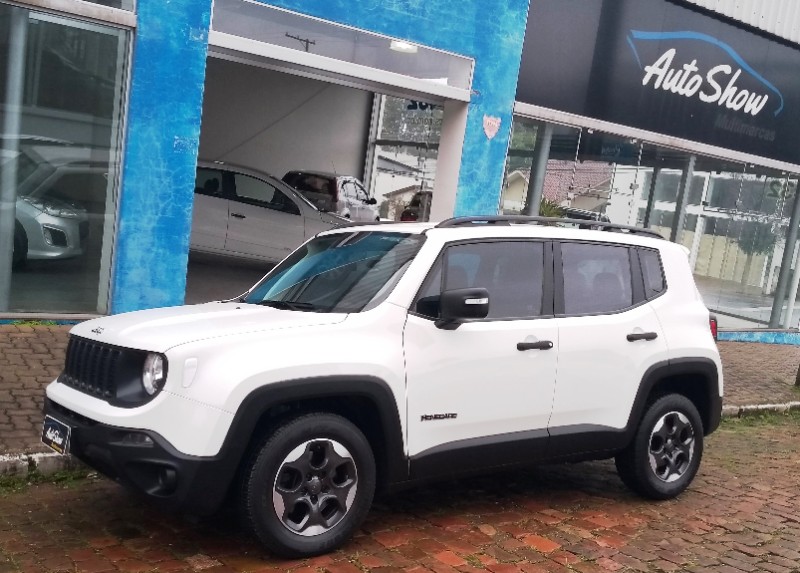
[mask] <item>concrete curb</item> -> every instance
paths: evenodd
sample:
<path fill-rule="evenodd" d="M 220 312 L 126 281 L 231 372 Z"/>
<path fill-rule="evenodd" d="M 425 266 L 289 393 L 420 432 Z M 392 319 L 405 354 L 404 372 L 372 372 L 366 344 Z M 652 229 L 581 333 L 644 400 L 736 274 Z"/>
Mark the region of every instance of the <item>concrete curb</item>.
<path fill-rule="evenodd" d="M 54 452 L 52 453 L 10 454 L 0 455 L 0 477 L 24 477 L 32 473 L 38 473 L 44 475 L 50 475 L 60 471 L 77 469 L 83 466 L 81 462 L 69 455 L 61 455 Z"/>
<path fill-rule="evenodd" d="M 22 477 L 34 472 L 45 475 L 49 475 L 60 471 L 77 469 L 84 466 L 81 462 L 70 456 L 53 453 L 35 453 L 31 454 L 12 454 L 0 455 L 0 477 Z M 783 413 L 795 410 L 800 410 L 800 401 L 793 401 L 788 403 L 735 406 L 723 406 L 722 413 L 722 418 L 739 418 L 760 413 Z"/>
<path fill-rule="evenodd" d="M 722 414 L 723 418 L 740 417 L 762 413 L 783 413 L 795 410 L 800 410 L 800 401 L 786 402 L 788 403 L 736 406 L 723 406 Z"/>

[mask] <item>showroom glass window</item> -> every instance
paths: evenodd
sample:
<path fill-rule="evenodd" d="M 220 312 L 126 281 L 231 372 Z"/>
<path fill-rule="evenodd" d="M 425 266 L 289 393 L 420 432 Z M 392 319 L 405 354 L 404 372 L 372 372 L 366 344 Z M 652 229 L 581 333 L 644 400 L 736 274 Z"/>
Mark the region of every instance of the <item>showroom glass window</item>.
<path fill-rule="evenodd" d="M 66 17 L 0 4 L 0 199 L 1 204 L 13 207 L 0 213 L 0 312 L 107 313 L 120 159 L 120 130 L 130 33 L 126 30 Z M 132 7 L 132 1 L 98 3 L 114 7 Z"/>

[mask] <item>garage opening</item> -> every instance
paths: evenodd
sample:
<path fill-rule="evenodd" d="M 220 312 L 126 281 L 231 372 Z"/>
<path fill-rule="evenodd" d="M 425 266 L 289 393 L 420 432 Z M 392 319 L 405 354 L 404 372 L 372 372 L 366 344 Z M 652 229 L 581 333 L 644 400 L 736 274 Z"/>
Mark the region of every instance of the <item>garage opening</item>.
<path fill-rule="evenodd" d="M 276 263 L 317 232 L 349 221 L 427 220 L 441 170 L 438 160 L 446 114 L 444 103 L 449 100 L 468 101 L 472 60 L 261 5 L 235 0 L 215 2 L 206 79 L 185 302 L 194 303 L 231 298 L 244 292 Z M 445 180 L 457 180 L 457 168 L 445 164 Z M 463 133 L 451 143 L 460 146 Z"/>

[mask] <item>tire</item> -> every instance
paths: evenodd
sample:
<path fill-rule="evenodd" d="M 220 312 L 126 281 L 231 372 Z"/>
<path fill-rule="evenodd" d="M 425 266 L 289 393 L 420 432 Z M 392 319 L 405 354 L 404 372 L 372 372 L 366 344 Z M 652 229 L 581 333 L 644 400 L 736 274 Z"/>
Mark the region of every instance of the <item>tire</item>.
<path fill-rule="evenodd" d="M 661 500 L 673 498 L 683 492 L 693 480 L 697 472 L 702 458 L 704 432 L 701 418 L 694 404 L 687 397 L 677 394 L 669 394 L 658 399 L 650 405 L 642 418 L 631 444 L 615 458 L 617 470 L 622 480 L 630 489 L 647 498 Z"/>
<path fill-rule="evenodd" d="M 21 224 L 17 221 L 15 225 L 12 260 L 12 269 L 15 270 L 23 268 L 27 262 L 28 244 L 27 236 Z"/>
<path fill-rule="evenodd" d="M 313 412 L 285 423 L 266 439 L 246 467 L 242 484 L 241 509 L 245 524 L 267 549 L 280 556 L 290 558 L 310 557 L 331 551 L 346 542 L 361 524 L 369 511 L 375 490 L 376 474 L 374 456 L 368 441 L 357 427 L 341 416 Z"/>

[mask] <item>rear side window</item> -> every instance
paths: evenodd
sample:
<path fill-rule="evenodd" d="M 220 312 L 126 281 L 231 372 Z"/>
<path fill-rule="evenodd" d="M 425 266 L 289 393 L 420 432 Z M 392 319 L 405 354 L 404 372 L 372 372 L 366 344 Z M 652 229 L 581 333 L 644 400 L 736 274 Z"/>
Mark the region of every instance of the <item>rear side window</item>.
<path fill-rule="evenodd" d="M 633 302 L 629 248 L 616 246 L 578 243 L 563 243 L 561 247 L 563 271 L 564 299 L 564 311 L 565 315 L 598 314 L 620 311 L 632 306 Z"/>
<path fill-rule="evenodd" d="M 639 256 L 643 275 L 644 283 L 645 297 L 649 300 L 658 296 L 665 290 L 665 283 L 661 264 L 658 252 L 653 250 L 645 249 L 639 249 Z"/>

